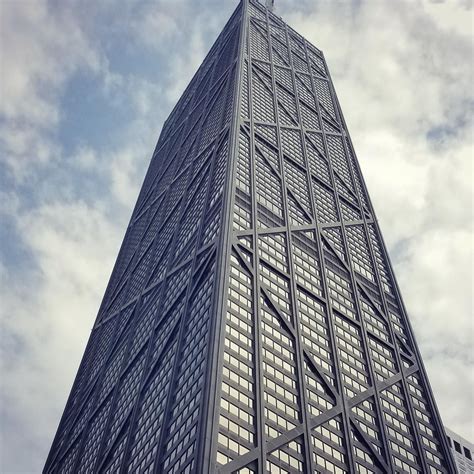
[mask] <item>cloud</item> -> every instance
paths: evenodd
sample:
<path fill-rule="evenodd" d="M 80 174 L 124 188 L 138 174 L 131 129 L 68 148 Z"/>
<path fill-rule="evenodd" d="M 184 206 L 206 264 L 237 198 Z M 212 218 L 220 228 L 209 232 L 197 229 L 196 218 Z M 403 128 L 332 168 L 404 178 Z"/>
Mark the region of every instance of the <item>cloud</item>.
<path fill-rule="evenodd" d="M 87 338 L 110 272 L 114 257 L 118 250 L 123 222 L 109 220 L 103 211 L 80 202 L 46 204 L 36 211 L 16 215 L 17 235 L 35 256 L 34 262 L 20 273 L 14 268 L 3 268 L 2 281 L 8 283 L 9 291 L 2 296 L 2 339 L 1 349 L 2 397 L 1 402 L 3 431 L 1 440 L 3 472 L 39 472 L 45 460 L 47 445 L 58 423 L 59 407 L 63 406 L 66 387 L 71 386 L 79 363 L 80 349 Z M 15 445 L 28 450 L 28 456 L 21 456 Z"/>
<path fill-rule="evenodd" d="M 72 11 L 62 7 L 54 8 L 44 0 L 27 3 L 9 1 L 1 4 L 2 71 L 0 111 L 2 119 L 2 125 L 0 129 L 0 147 L 7 170 L 17 177 L 24 176 L 32 162 L 47 163 L 57 155 L 57 144 L 53 133 L 62 117 L 58 104 L 63 87 L 74 72 L 81 68 L 96 74 L 102 67 L 100 54 L 91 47 L 75 20 Z"/>

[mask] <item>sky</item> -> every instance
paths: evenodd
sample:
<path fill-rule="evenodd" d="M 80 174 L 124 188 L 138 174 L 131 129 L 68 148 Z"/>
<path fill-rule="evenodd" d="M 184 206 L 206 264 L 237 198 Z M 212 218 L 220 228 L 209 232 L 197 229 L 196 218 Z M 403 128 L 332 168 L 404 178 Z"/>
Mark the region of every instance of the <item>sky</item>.
<path fill-rule="evenodd" d="M 235 7 L 238 0 L 100 0 L 0 0 L 0 431 L 0 472 L 5 473 L 40 473 L 71 387 L 162 124 Z M 472 192 L 473 32 L 473 2 L 468 0 L 406 1 L 360 0 L 346 1 L 312 0 L 276 0 L 276 13 L 324 52 L 391 257 L 444 424 L 474 442 L 474 381 L 472 272 L 473 196 Z"/>

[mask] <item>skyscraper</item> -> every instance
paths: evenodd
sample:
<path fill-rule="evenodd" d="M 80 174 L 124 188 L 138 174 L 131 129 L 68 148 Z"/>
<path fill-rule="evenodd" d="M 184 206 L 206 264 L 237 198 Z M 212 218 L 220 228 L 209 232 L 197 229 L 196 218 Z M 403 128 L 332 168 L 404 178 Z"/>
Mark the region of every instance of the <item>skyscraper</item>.
<path fill-rule="evenodd" d="M 93 472 L 185 473 L 402 472 L 452 473 L 454 466 L 439 416 L 373 210 L 322 53 L 255 0 L 242 0 L 164 125 L 44 470 L 48 473 Z"/>

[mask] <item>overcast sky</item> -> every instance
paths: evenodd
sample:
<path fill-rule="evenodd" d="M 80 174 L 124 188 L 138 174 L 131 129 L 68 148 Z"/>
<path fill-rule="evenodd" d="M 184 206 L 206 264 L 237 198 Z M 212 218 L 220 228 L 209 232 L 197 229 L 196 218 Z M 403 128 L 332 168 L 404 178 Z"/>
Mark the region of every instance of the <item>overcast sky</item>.
<path fill-rule="evenodd" d="M 0 242 L 2 286 L 0 401 L 1 417 L 0 472 L 38 473 L 42 468 L 74 378 L 162 124 L 236 5 L 238 0 L 133 0 L 31 1 L 0 0 Z M 324 51 L 383 232 L 445 425 L 474 441 L 473 424 L 472 213 L 472 27 L 472 1 L 355 1 L 276 0 L 276 12 L 298 31 Z"/>

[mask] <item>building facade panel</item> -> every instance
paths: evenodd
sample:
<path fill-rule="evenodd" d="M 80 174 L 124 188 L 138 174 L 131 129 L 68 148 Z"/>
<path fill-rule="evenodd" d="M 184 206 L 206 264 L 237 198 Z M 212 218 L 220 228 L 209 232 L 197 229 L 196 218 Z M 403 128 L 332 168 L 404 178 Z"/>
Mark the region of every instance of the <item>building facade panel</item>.
<path fill-rule="evenodd" d="M 208 362 L 210 325 L 215 304 L 218 278 L 217 245 L 221 233 L 225 195 L 225 179 L 229 161 L 229 143 L 234 105 L 241 10 L 240 6 L 231 18 L 165 124 L 150 165 L 69 399 L 45 467 L 45 472 L 186 472 L 194 468 L 204 403 L 205 376 Z"/>
<path fill-rule="evenodd" d="M 236 411 L 251 404 L 253 425 L 251 446 L 241 437 L 239 421 L 232 427 L 214 426 L 215 440 L 209 456 L 217 462 L 219 472 L 236 472 L 244 468 L 252 472 L 454 472 L 438 414 L 359 167 L 323 54 L 256 1 L 246 3 L 241 73 L 241 87 L 234 187 L 230 190 L 233 230 L 227 243 L 230 266 L 227 283 L 231 292 L 237 275 L 245 272 L 245 308 L 252 308 L 246 321 L 246 334 L 233 341 L 253 348 L 246 356 L 252 365 L 251 380 L 256 396 L 239 404 L 239 381 L 248 370 L 237 358 L 232 360 L 226 355 L 231 337 L 226 329 L 221 335 L 223 371 L 234 373 Z M 216 390 L 215 417 L 227 416 L 228 387 L 224 376 L 221 391 Z M 223 441 L 223 435 L 233 438 L 233 446 Z M 222 314 L 228 326 L 234 316 Z"/>
<path fill-rule="evenodd" d="M 448 437 L 448 442 L 456 464 L 458 474 L 469 474 L 474 473 L 474 445 L 459 435 L 446 428 L 446 433 Z"/>

